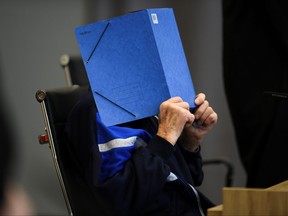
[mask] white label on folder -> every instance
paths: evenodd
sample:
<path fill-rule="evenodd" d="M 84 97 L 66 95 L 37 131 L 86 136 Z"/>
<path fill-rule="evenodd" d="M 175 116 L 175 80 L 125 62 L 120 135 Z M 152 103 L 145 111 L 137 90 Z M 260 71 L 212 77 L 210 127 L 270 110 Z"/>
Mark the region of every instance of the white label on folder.
<path fill-rule="evenodd" d="M 154 24 L 158 24 L 159 22 L 158 21 L 157 14 L 156 13 L 152 13 L 151 15 L 153 23 Z"/>

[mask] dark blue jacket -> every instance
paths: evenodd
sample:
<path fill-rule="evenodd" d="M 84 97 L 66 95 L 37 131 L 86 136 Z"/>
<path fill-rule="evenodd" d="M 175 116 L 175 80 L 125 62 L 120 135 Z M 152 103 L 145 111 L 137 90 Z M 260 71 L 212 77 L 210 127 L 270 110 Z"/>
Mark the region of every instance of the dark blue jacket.
<path fill-rule="evenodd" d="M 121 216 L 138 215 L 160 216 L 179 215 L 183 216 L 188 215 L 199 215 L 197 200 L 190 197 L 185 188 L 177 183 L 165 181 L 171 171 L 184 181 L 194 186 L 199 186 L 203 180 L 202 161 L 200 151 L 193 153 L 184 150 L 178 142 L 174 147 L 165 140 L 156 135 L 157 129 L 157 120 L 153 117 L 124 124 L 122 125 L 127 127 L 144 129 L 149 132 L 153 137 L 146 147 L 137 148 L 133 153 L 131 159 L 126 162 L 123 170 L 118 173 L 103 183 L 98 181 L 102 160 L 98 147 L 97 139 L 96 118 L 97 109 L 91 94 L 87 94 L 74 108 L 67 123 L 66 132 L 71 152 L 75 161 L 75 167 L 87 182 L 95 198 L 95 215 L 117 215 Z M 199 193 L 202 208 L 204 212 L 213 205 L 206 197 Z"/>

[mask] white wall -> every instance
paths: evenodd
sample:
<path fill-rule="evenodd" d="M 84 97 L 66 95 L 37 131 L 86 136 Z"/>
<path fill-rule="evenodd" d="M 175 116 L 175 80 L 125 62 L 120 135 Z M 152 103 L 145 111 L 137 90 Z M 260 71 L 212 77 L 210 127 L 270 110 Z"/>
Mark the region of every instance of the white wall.
<path fill-rule="evenodd" d="M 64 75 L 58 61 L 60 55 L 64 53 L 75 54 L 79 53 L 74 34 L 74 28 L 96 19 L 108 18 L 111 5 L 107 4 L 103 5 L 103 1 L 59 0 L 1 0 L 0 5 L 0 70 L 2 74 L 1 84 L 4 84 L 4 89 L 14 124 L 19 158 L 16 175 L 19 182 L 26 190 L 32 199 L 39 215 L 61 215 L 66 214 L 66 208 L 54 169 L 48 146 L 39 146 L 37 136 L 44 132 L 44 124 L 39 106 L 34 97 L 36 90 L 40 88 L 52 88 L 66 85 L 64 79 Z M 232 125 L 223 90 L 221 55 L 222 38 L 221 29 L 221 0 L 200 0 L 182 1 L 181 4 L 174 1 L 159 1 L 153 4 L 146 1 L 132 1 L 127 1 L 121 12 L 116 10 L 119 8 L 112 8 L 119 14 L 128 10 L 134 10 L 149 7 L 175 7 L 175 12 L 192 76 L 197 92 L 202 91 L 206 93 L 209 100 L 219 115 L 219 122 L 212 132 L 206 139 L 203 145 L 203 158 L 213 158 L 217 156 L 224 156 L 229 157 L 236 167 L 234 186 L 244 186 L 245 175 L 239 162 Z M 221 193 L 220 189 L 222 182 L 224 169 L 218 167 L 209 171 L 201 189 L 213 200 L 217 203 L 221 203 Z"/>

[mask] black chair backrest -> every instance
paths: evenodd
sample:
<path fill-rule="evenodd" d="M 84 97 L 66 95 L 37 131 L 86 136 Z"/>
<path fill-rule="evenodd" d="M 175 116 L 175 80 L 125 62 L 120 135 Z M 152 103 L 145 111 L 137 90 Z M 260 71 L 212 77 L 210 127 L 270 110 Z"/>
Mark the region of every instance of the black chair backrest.
<path fill-rule="evenodd" d="M 66 143 L 64 133 L 65 126 L 68 115 L 83 93 L 88 91 L 88 87 L 72 86 L 50 90 L 38 90 L 35 97 L 42 106 L 42 110 L 46 124 L 46 129 L 48 133 L 50 147 L 56 170 L 68 209 L 69 215 L 91 215 L 96 213 L 97 211 L 92 193 L 85 181 L 77 172 L 76 164 L 70 154 L 68 154 L 69 150 L 69 143 Z M 69 200 L 66 200 L 65 193 L 67 194 Z M 47 114 L 45 118 L 45 113 Z"/>

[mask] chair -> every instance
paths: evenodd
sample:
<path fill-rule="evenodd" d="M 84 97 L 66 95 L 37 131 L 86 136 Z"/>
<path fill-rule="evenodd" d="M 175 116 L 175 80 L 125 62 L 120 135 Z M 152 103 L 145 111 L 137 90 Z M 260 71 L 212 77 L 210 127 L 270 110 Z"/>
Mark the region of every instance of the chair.
<path fill-rule="evenodd" d="M 45 124 L 45 134 L 39 136 L 39 141 L 41 144 L 48 143 L 56 171 L 66 204 L 69 215 L 91 215 L 91 211 L 95 213 L 95 207 L 93 203 L 94 199 L 88 187 L 83 179 L 81 179 L 80 175 L 77 175 L 75 162 L 73 164 L 73 158 L 69 158 L 69 154 L 65 154 L 68 150 L 68 146 L 65 142 L 64 134 L 64 130 L 67 118 L 70 111 L 79 99 L 83 93 L 87 91 L 87 87 L 74 86 L 66 87 L 48 90 L 38 90 L 35 95 L 37 100 L 40 104 Z"/>
<path fill-rule="evenodd" d="M 233 183 L 234 171 L 234 167 L 230 160 L 228 158 L 222 157 L 217 158 L 207 159 L 203 160 L 203 166 L 212 165 L 224 165 L 225 169 L 226 167 L 225 181 L 224 186 L 227 187 L 231 187 Z"/>
<path fill-rule="evenodd" d="M 63 54 L 60 58 L 60 64 L 64 70 L 65 79 L 68 86 L 76 85 L 83 86 L 88 86 L 89 84 L 89 80 L 88 80 L 84 64 L 81 57 L 76 55 L 72 56 L 73 55 Z"/>
<path fill-rule="evenodd" d="M 97 208 L 95 205 L 96 201 L 91 192 L 91 190 L 76 170 L 77 165 L 73 159 L 67 153 L 69 149 L 68 143 L 65 142 L 64 131 L 65 126 L 68 115 L 81 96 L 83 94 L 88 91 L 88 87 L 75 85 L 60 88 L 47 90 L 39 89 L 36 93 L 36 100 L 40 103 L 45 125 L 45 134 L 39 136 L 39 143 L 44 144 L 48 142 L 55 168 L 62 191 L 69 215 L 71 216 L 76 215 L 86 215 L 97 214 Z M 226 186 L 230 186 L 232 181 L 233 169 L 229 161 L 222 159 L 205 160 L 203 164 L 215 164 L 224 163 L 228 168 Z"/>

